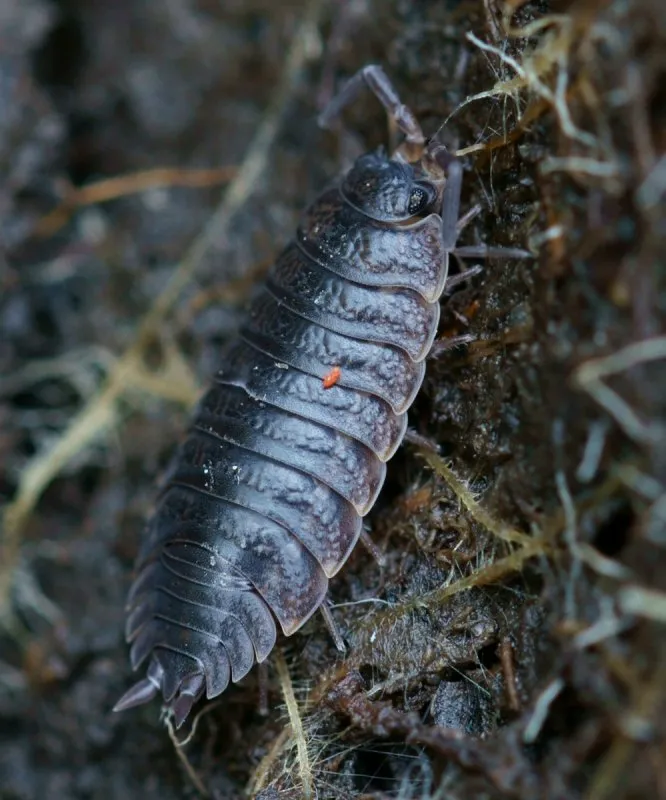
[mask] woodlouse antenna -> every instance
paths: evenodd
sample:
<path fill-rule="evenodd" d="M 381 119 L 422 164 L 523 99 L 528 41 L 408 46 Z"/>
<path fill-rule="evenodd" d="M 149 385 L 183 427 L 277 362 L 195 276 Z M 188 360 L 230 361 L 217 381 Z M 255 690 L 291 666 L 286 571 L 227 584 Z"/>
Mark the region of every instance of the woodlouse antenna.
<path fill-rule="evenodd" d="M 337 651 L 343 654 L 346 653 L 346 647 L 344 639 L 328 605 L 325 601 L 320 607 L 320 612 L 328 630 L 335 644 Z"/>
<path fill-rule="evenodd" d="M 417 161 L 421 158 L 426 140 L 420 125 L 410 108 L 402 103 L 392 83 L 380 65 L 367 65 L 350 78 L 319 116 L 318 122 L 321 127 L 330 128 L 334 120 L 338 119 L 346 106 L 353 102 L 365 88 L 370 89 L 384 107 L 390 120 L 405 136 L 405 140 L 393 155 L 410 163 Z"/>

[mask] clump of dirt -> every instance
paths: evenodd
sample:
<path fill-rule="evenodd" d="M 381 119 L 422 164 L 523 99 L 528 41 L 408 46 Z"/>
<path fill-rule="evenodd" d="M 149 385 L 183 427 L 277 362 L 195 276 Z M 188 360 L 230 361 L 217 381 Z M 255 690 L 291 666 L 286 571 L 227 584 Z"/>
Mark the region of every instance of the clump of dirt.
<path fill-rule="evenodd" d="M 0 188 L 0 495 L 5 505 L 0 550 L 0 798 L 220 797 L 295 798 L 659 797 L 664 787 L 666 462 L 665 112 L 666 22 L 658 0 L 572 4 L 508 0 L 504 3 L 288 2 L 85 4 L 13 1 L 2 6 L 0 161 L 8 178 Z M 360 547 L 332 585 L 333 613 L 348 645 L 340 656 L 319 617 L 280 646 L 268 684 L 269 715 L 262 715 L 256 671 L 204 709 L 186 745 L 175 746 L 153 705 L 118 716 L 109 712 L 130 679 L 122 633 L 124 600 L 156 477 L 185 426 L 188 408 L 237 324 L 250 288 L 291 234 L 300 208 L 335 175 L 354 137 L 320 133 L 315 124 L 318 104 L 360 66 L 380 61 L 426 130 L 458 150 L 466 169 L 464 208 L 483 209 L 462 232 L 461 243 L 530 248 L 533 259 L 485 262 L 483 273 L 443 302 L 440 339 L 470 333 L 471 344 L 437 350 L 409 420 L 415 434 L 391 463 L 386 488 L 368 521 L 386 562 L 380 566 Z M 381 108 L 368 100 L 350 108 L 344 122 L 368 148 L 388 140 Z M 230 180 L 242 205 L 220 198 Z M 247 149 L 258 130 L 264 149 Z"/>

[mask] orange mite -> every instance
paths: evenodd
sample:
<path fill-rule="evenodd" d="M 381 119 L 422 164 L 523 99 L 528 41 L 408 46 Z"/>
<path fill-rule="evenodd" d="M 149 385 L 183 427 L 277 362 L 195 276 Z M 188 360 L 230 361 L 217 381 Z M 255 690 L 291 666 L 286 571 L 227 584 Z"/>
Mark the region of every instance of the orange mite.
<path fill-rule="evenodd" d="M 324 389 L 329 389 L 336 385 L 341 375 L 341 370 L 339 366 L 334 366 L 331 370 L 323 379 L 322 383 Z"/>

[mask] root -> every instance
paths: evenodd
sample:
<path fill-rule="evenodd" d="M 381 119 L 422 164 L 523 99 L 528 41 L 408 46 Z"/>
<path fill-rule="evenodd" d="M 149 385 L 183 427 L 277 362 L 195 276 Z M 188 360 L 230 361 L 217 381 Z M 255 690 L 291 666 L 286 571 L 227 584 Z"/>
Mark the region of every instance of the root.
<path fill-rule="evenodd" d="M 656 337 L 645 341 L 633 343 L 608 356 L 584 362 L 575 372 L 573 378 L 574 385 L 586 391 L 617 423 L 631 439 L 641 444 L 648 445 L 660 440 L 663 442 L 666 431 L 661 427 L 641 419 L 626 402 L 601 379 L 622 372 L 624 372 L 639 364 L 657 360 L 666 359 L 666 337 Z"/>
<path fill-rule="evenodd" d="M 184 744 L 187 742 L 179 742 L 171 720 L 167 718 L 166 723 L 169 736 L 174 746 L 175 751 L 194 787 L 202 797 L 207 798 L 212 796 L 204 784 L 202 779 L 195 769 L 184 750 Z"/>
<path fill-rule="evenodd" d="M 515 73 L 516 77 L 509 81 L 500 81 L 490 90 L 470 96 L 455 111 L 476 100 L 504 95 L 515 96 L 519 90 L 525 89 L 554 109 L 563 133 L 569 138 L 587 146 L 594 147 L 597 143 L 596 138 L 589 133 L 579 130 L 573 122 L 566 100 L 569 80 L 568 71 L 568 63 L 569 51 L 574 42 L 573 22 L 569 16 L 560 16 L 538 20 L 541 27 L 559 24 L 561 30 L 554 36 L 549 36 L 535 52 L 525 57 L 522 65 L 498 47 L 484 42 L 469 32 L 465 38 L 480 49 L 496 56 Z M 554 90 L 543 80 L 552 70 L 554 66 L 557 70 Z"/>
<path fill-rule="evenodd" d="M 313 796 L 313 778 L 303 726 L 287 665 L 282 653 L 278 651 L 275 657 L 276 666 L 291 725 L 291 733 L 296 743 L 299 770 L 302 782 L 302 789 L 304 800 L 310 800 Z"/>
<path fill-rule="evenodd" d="M 256 797 L 259 792 L 266 787 L 269 779 L 272 768 L 282 753 L 290 739 L 291 731 L 289 727 L 285 727 L 280 733 L 273 743 L 269 751 L 259 763 L 249 781 L 246 790 L 249 797 Z"/>
<path fill-rule="evenodd" d="M 666 653 L 661 647 L 661 657 L 656 661 L 657 666 L 647 681 L 641 681 L 635 688 L 633 701 L 625 716 L 624 730 L 619 731 L 592 780 L 586 796 L 587 800 L 603 800 L 617 795 L 618 787 L 622 785 L 622 777 L 638 747 L 645 747 L 645 741 L 658 723 L 657 715 L 662 704 L 666 682 L 666 663 L 664 657 Z M 661 769 L 662 762 L 659 758 L 656 769 Z"/>
<path fill-rule="evenodd" d="M 666 623 L 666 593 L 631 584 L 621 589 L 618 594 L 618 600 L 621 610 L 628 614 L 639 616 L 661 623 Z"/>
<path fill-rule="evenodd" d="M 474 520 L 484 527 L 497 538 L 509 544 L 527 545 L 533 540 L 528 536 L 507 526 L 495 519 L 479 504 L 470 490 L 453 472 L 443 458 L 429 450 L 421 449 L 421 455 L 428 464 L 447 484 L 470 514 Z"/>

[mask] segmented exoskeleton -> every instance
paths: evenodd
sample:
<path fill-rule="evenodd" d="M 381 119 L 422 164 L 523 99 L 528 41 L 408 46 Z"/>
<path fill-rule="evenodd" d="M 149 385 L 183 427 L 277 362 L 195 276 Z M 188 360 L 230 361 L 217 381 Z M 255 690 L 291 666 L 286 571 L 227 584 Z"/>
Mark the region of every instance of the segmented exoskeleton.
<path fill-rule="evenodd" d="M 484 248 L 455 248 L 462 174 L 460 163 L 439 143 L 426 144 L 418 122 L 399 100 L 381 68 L 370 65 L 353 78 L 323 116 L 326 123 L 367 83 L 406 135 L 403 144 L 391 158 L 382 150 L 362 156 L 337 184 L 323 193 L 304 213 L 294 239 L 281 254 L 253 302 L 237 340 L 226 351 L 212 387 L 199 403 L 188 436 L 171 462 L 137 562 L 137 578 L 131 590 L 126 633 L 134 670 L 148 660 L 147 677 L 128 691 L 115 708 L 119 710 L 149 701 L 160 692 L 178 727 L 200 696 L 214 697 L 268 656 L 276 641 L 276 619 L 286 636 L 296 632 L 324 602 L 329 580 L 342 567 L 361 534 L 362 518 L 372 507 L 385 479 L 386 465 L 406 435 L 407 413 L 423 381 L 426 357 L 435 338 L 450 253 L 486 255 Z M 519 251 L 503 251 L 505 256 L 524 255 Z"/>

